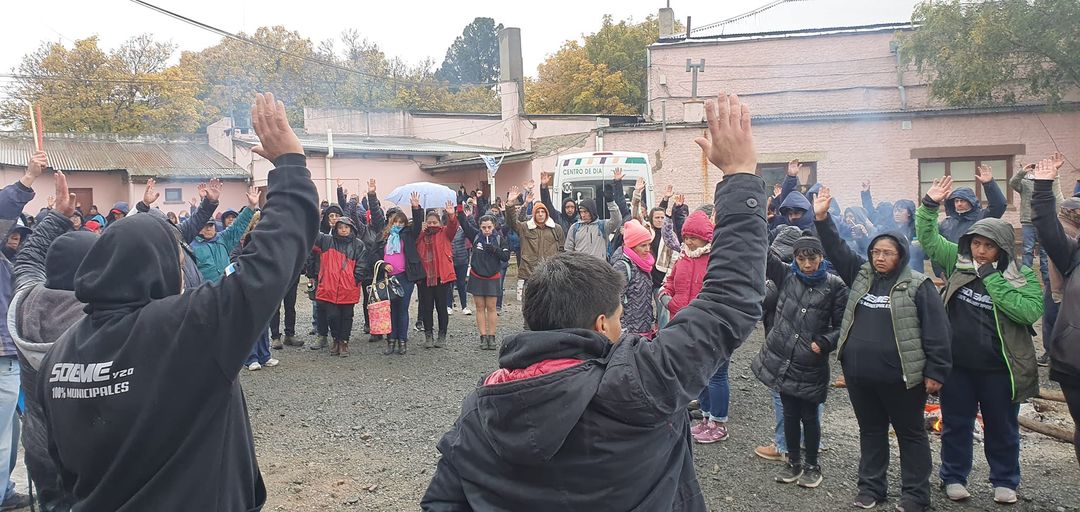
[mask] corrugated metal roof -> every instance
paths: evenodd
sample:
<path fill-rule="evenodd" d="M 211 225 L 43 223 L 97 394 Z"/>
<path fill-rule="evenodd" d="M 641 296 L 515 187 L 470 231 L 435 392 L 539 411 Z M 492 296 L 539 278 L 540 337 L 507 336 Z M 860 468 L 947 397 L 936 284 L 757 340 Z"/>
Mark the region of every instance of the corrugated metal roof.
<path fill-rule="evenodd" d="M 455 154 L 499 154 L 507 151 L 504 149 L 492 147 L 461 144 L 450 141 L 443 141 L 409 137 L 387 136 L 343 135 L 334 134 L 333 139 L 335 153 L 375 153 L 444 156 Z M 298 135 L 304 148 L 308 151 L 324 153 L 328 150 L 326 135 Z M 257 143 L 255 136 L 245 136 L 236 140 L 246 145 L 253 145 Z"/>
<path fill-rule="evenodd" d="M 131 176 L 155 177 L 240 178 L 250 178 L 248 171 L 234 164 L 230 160 L 213 149 L 208 143 L 187 141 L 175 142 L 163 142 L 60 138 L 46 137 L 45 146 L 51 167 L 63 171 L 95 171 L 124 170 Z M 34 149 L 33 137 L 23 134 L 2 134 L 0 138 L 0 165 L 25 166 L 28 158 Z"/>
<path fill-rule="evenodd" d="M 425 170 L 438 171 L 467 168 L 485 168 L 486 165 L 479 155 L 474 156 L 441 161 L 429 164 L 422 164 L 421 168 Z M 499 156 L 501 163 L 511 163 L 532 160 L 535 152 L 526 150 L 520 150 L 507 152 Z"/>

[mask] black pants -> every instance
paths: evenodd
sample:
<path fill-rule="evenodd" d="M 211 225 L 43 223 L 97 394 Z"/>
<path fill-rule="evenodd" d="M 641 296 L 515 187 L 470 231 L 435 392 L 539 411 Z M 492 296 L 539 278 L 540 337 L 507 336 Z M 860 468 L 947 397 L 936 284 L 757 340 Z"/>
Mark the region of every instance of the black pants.
<path fill-rule="evenodd" d="M 784 430 L 788 451 L 789 462 L 796 464 L 803 462 L 801 456 L 800 438 L 804 438 L 806 451 L 805 464 L 810 465 L 818 465 L 821 431 L 818 413 L 818 403 L 781 393 L 781 399 L 784 410 Z"/>
<path fill-rule="evenodd" d="M 353 323 L 354 310 L 355 304 L 342 304 L 324 303 L 325 310 L 330 332 L 334 341 L 349 341 Z"/>
<path fill-rule="evenodd" d="M 437 286 L 428 286 L 423 282 L 418 282 L 417 286 L 419 294 L 419 313 L 422 324 L 426 333 L 433 333 L 433 310 L 438 316 L 438 333 L 443 334 L 447 333 L 449 317 L 447 311 L 448 303 L 448 295 L 450 284 L 440 284 Z"/>
<path fill-rule="evenodd" d="M 297 278 L 296 283 L 286 291 L 283 302 L 285 312 L 284 317 L 284 334 L 287 336 L 295 336 L 296 312 L 295 308 L 299 278 Z M 281 316 L 279 307 L 274 313 L 270 322 L 271 338 L 277 339 L 281 338 L 280 323 Z"/>
<path fill-rule="evenodd" d="M 1067 405 L 1073 420 L 1075 426 L 1074 441 L 1074 447 L 1078 463 L 1080 463 L 1080 386 L 1073 386 L 1069 384 L 1062 384 L 1061 387 L 1066 399 Z"/>
<path fill-rule="evenodd" d="M 364 281 L 361 285 L 360 293 L 361 295 L 363 307 L 364 327 L 364 333 L 368 333 L 370 329 L 368 307 L 369 303 L 368 288 L 372 283 L 371 281 Z"/>
<path fill-rule="evenodd" d="M 327 309 L 330 304 L 323 301 L 316 301 L 316 316 L 317 332 L 318 336 L 327 336 L 329 333 L 329 326 L 327 318 Z"/>
<path fill-rule="evenodd" d="M 922 383 L 908 390 L 903 383 L 888 385 L 859 385 L 848 381 L 847 388 L 860 430 L 860 448 L 858 494 L 870 496 L 880 501 L 885 501 L 888 492 L 887 471 L 890 457 L 889 430 L 890 423 L 896 432 L 900 453 L 902 500 L 926 507 L 930 505 L 930 479 L 932 471 L 931 449 L 924 423 L 924 413 L 927 396 Z"/>

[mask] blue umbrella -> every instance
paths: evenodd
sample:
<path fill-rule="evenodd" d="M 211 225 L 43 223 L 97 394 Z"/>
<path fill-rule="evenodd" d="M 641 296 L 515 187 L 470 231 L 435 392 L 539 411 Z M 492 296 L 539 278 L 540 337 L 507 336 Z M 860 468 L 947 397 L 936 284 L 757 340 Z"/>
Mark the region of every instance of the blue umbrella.
<path fill-rule="evenodd" d="M 385 197 L 386 199 L 398 205 L 403 207 L 410 204 L 411 193 L 415 192 L 419 194 L 421 207 L 426 209 L 431 208 L 444 208 L 447 202 L 456 204 L 457 199 L 457 195 L 455 191 L 444 185 L 427 182 L 418 182 L 401 186 L 395 189 Z"/>

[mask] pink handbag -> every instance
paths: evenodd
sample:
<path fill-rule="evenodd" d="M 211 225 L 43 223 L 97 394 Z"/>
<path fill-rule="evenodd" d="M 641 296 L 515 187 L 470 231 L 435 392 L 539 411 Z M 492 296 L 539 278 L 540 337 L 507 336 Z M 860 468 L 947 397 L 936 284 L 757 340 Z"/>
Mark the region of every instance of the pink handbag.
<path fill-rule="evenodd" d="M 367 305 L 368 317 L 368 322 L 369 333 L 373 335 L 386 335 L 391 333 L 392 326 L 391 319 L 391 308 L 389 299 L 384 301 L 372 302 Z"/>

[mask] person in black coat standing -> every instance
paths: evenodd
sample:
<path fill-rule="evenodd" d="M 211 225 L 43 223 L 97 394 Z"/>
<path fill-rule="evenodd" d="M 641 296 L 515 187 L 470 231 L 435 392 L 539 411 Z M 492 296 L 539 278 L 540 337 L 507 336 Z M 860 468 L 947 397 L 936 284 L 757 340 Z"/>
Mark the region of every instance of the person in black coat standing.
<path fill-rule="evenodd" d="M 784 413 L 784 433 L 788 451 L 788 463 L 775 478 L 778 483 L 794 483 L 807 488 L 816 488 L 823 479 L 818 460 L 821 432 L 818 408 L 826 399 L 829 381 L 828 354 L 835 349 L 848 292 L 842 280 L 829 272 L 820 240 L 807 233 L 793 243 L 794 260 L 787 265 L 772 252 L 768 252 L 766 276 L 777 285 L 779 295 L 775 323 L 752 366 L 753 373 L 768 387 L 779 392 Z M 801 458 L 800 441 L 805 433 L 806 459 Z"/>

